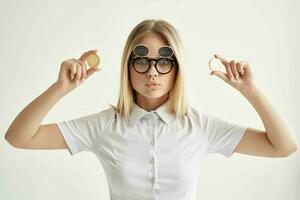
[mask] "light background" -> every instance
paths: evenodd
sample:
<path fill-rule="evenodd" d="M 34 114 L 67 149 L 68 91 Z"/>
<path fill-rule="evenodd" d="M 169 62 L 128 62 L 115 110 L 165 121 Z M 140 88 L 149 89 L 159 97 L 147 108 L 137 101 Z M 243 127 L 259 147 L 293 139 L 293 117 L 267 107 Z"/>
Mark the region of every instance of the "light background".
<path fill-rule="evenodd" d="M 57 122 L 82 116 L 105 109 L 108 103 L 116 104 L 119 88 L 120 66 L 122 51 L 128 34 L 137 23 L 148 18 L 165 19 L 177 28 L 183 40 L 186 84 L 189 103 L 201 111 L 214 113 L 228 120 L 237 122 L 243 125 L 263 129 L 263 123 L 249 102 L 237 91 L 217 77 L 209 76 L 208 61 L 214 53 L 218 53 L 229 59 L 246 60 L 250 63 L 257 81 L 264 92 L 280 112 L 289 122 L 295 133 L 295 137 L 299 140 L 299 85 L 299 37 L 300 33 L 299 22 L 300 2 L 295 0 L 239 1 L 235 0 L 225 1 L 170 1 L 148 1 L 143 0 L 121 1 L 70 1 L 34 1 L 0 0 L 0 65 L 1 73 L 0 96 L 0 132 L 2 137 L 0 141 L 0 199 L 11 200 L 44 200 L 67 199 L 78 200 L 87 199 L 92 200 L 109 199 L 109 194 L 106 177 L 100 163 L 92 153 L 83 152 L 73 157 L 65 150 L 31 150 L 15 149 L 4 140 L 4 135 L 7 129 L 19 112 L 34 99 L 47 89 L 57 78 L 61 62 L 72 57 L 78 58 L 85 50 L 98 49 L 103 70 L 94 74 L 82 85 L 59 101 L 44 119 L 43 123 Z M 197 199 L 221 200 L 232 200 L 237 199 L 250 200 L 255 199 L 260 200 L 300 200 L 299 150 L 291 156 L 284 158 L 270 158 L 250 156 L 236 153 L 230 160 L 218 154 L 211 154 L 201 169 L 205 171 L 199 179 L 197 194 Z"/>

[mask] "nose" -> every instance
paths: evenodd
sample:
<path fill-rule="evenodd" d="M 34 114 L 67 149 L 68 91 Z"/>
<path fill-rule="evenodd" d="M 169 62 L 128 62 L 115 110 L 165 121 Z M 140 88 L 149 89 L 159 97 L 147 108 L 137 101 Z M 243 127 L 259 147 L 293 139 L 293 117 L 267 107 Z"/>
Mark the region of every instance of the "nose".
<path fill-rule="evenodd" d="M 147 73 L 147 75 L 148 77 L 153 76 L 158 76 L 158 72 L 155 67 L 155 61 L 151 61 L 150 64 L 150 68 Z"/>

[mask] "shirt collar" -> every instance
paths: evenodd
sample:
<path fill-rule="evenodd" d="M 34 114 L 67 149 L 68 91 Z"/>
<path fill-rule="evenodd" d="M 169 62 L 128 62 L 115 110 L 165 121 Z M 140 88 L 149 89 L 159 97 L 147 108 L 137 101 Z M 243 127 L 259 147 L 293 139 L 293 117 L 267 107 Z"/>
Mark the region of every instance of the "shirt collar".
<path fill-rule="evenodd" d="M 175 118 L 174 114 L 170 111 L 169 112 L 168 103 L 170 101 L 166 101 L 164 104 L 154 110 L 148 112 L 140 107 L 134 102 L 133 103 L 133 108 L 131 113 L 130 114 L 129 120 L 130 126 L 134 126 L 136 122 L 140 120 L 144 115 L 154 113 L 158 114 L 158 116 L 162 119 L 165 124 L 167 124 L 171 121 L 170 120 Z"/>

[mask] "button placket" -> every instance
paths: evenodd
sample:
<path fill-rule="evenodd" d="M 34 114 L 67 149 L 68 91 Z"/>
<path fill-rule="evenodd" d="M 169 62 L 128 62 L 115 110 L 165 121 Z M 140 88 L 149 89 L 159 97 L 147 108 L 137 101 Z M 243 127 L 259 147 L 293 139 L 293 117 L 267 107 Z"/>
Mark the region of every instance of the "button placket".
<path fill-rule="evenodd" d="M 158 198 L 157 194 L 158 196 L 160 189 L 159 183 L 158 185 L 157 180 L 158 175 L 157 170 L 157 149 L 155 127 L 155 123 L 157 119 L 157 117 L 153 111 L 151 114 L 154 119 L 154 122 L 150 131 L 151 131 L 150 134 L 151 142 L 150 140 L 151 148 L 151 157 L 150 161 L 152 166 L 151 168 L 152 176 L 151 180 L 153 184 L 153 186 L 152 188 L 154 193 L 155 199 L 159 199 Z"/>
<path fill-rule="evenodd" d="M 152 183 L 154 184 L 157 178 L 157 157 L 155 151 L 155 141 L 152 141 L 152 145 L 153 144 L 151 148 L 153 150 L 150 150 L 151 157 L 150 158 L 152 179 Z"/>

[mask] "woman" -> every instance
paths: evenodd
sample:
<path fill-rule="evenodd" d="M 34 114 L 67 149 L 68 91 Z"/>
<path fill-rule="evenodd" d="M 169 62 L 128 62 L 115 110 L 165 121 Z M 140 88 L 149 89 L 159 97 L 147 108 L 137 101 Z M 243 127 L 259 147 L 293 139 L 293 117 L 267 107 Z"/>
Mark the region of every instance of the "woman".
<path fill-rule="evenodd" d="M 190 200 L 195 199 L 196 182 L 200 171 L 201 162 L 211 153 L 219 153 L 230 158 L 234 152 L 251 155 L 270 157 L 283 157 L 292 154 L 298 148 L 292 137 L 291 131 L 278 112 L 273 108 L 255 82 L 251 68 L 247 62 L 243 61 L 227 60 L 215 54 L 215 58 L 220 60 L 226 69 L 226 73 L 214 70 L 211 74 L 220 78 L 237 90 L 254 106 L 265 126 L 265 130 L 260 130 L 233 123 L 207 113 L 200 113 L 192 107 L 188 106 L 185 98 L 181 52 L 181 41 L 175 27 L 163 20 L 144 20 L 134 28 L 127 39 L 122 59 L 120 92 L 118 104 L 102 111 L 83 117 L 58 123 L 39 125 L 46 114 L 58 100 L 78 86 L 76 82 L 85 80 L 97 70 L 93 68 L 87 69 L 85 62 L 87 57 L 97 51 L 94 50 L 86 52 L 78 59 L 69 59 L 62 63 L 58 80 L 46 91 L 25 108 L 17 117 L 9 128 L 5 136 L 6 140 L 15 147 L 31 149 L 49 149 L 68 148 L 71 155 L 84 151 L 93 152 L 99 159 L 105 171 L 108 182 L 111 199 L 171 199 Z"/>

